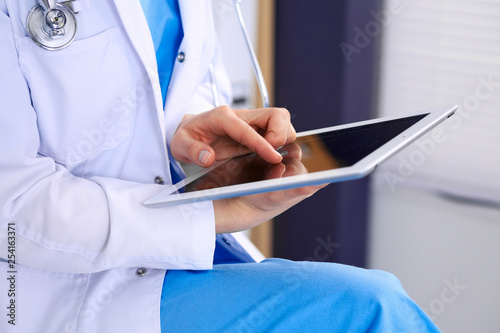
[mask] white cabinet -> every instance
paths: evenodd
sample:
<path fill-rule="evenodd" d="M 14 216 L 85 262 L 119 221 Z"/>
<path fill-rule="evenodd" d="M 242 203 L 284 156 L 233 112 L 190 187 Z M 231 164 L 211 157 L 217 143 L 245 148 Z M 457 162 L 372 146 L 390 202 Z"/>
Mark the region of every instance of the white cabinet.
<path fill-rule="evenodd" d="M 369 250 L 369 267 L 386 270 L 396 275 L 412 298 L 430 315 L 443 332 L 465 333 L 470 332 L 498 332 L 500 325 L 500 207 L 481 206 L 448 199 L 428 190 L 408 185 L 401 185 L 394 190 L 387 184 L 382 171 L 376 173 L 372 180 L 372 197 L 370 219 Z"/>

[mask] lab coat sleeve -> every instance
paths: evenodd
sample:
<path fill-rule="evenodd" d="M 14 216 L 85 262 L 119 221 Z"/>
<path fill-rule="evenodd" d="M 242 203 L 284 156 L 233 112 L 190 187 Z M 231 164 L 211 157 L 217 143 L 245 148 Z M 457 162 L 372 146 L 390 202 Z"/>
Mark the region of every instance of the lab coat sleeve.
<path fill-rule="evenodd" d="M 28 86 L 20 70 L 9 18 L 0 4 L 0 210 L 0 249 L 0 257 L 6 258 L 8 228 L 15 229 L 16 235 L 15 247 L 17 263 L 46 270 L 77 273 L 95 272 L 115 267 L 132 267 L 139 266 L 172 269 L 211 269 L 215 239 L 213 209 L 211 202 L 167 208 L 152 209 L 142 206 L 141 202 L 161 190 L 161 186 L 135 183 L 112 178 L 98 177 L 87 179 L 75 177 L 67 170 L 50 158 L 37 154 L 40 143 L 36 113 L 31 104 Z"/>

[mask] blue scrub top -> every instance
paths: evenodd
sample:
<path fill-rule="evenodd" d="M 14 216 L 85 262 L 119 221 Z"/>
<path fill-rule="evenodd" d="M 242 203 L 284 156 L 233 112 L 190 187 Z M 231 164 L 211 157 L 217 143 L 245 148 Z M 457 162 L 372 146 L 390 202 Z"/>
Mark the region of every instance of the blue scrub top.
<path fill-rule="evenodd" d="M 156 55 L 160 83 L 163 101 L 163 105 L 165 105 L 167 91 L 175 61 L 183 36 L 183 31 L 178 0 L 140 0 L 144 13 L 146 17 L 153 41 Z"/>

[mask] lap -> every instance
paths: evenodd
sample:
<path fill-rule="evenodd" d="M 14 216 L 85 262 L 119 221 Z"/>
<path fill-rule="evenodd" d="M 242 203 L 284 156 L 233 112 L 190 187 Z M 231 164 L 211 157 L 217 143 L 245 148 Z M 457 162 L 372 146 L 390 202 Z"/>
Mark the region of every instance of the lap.
<path fill-rule="evenodd" d="M 413 324 L 424 332 L 433 331 L 433 325 L 424 314 L 406 294 L 398 281 L 393 275 L 380 271 L 363 269 L 338 264 L 307 262 L 295 262 L 278 259 L 269 259 L 259 263 L 213 265 L 215 269 L 206 271 L 168 271 L 165 278 L 162 296 L 162 327 L 164 332 L 199 331 L 202 327 L 204 332 L 242 332 L 273 331 L 279 332 L 302 331 L 355 332 L 378 331 L 395 331 Z"/>

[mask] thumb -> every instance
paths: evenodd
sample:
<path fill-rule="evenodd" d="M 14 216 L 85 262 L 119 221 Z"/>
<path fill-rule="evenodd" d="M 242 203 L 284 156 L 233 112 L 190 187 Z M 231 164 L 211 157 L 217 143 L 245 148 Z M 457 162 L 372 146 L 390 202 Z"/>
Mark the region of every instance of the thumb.
<path fill-rule="evenodd" d="M 206 147 L 202 147 L 202 149 L 199 149 L 199 152 L 197 156 L 198 157 L 197 161 L 192 160 L 194 163 L 198 165 L 203 167 L 207 167 L 211 166 L 214 162 L 215 160 L 215 156 L 213 151 L 211 148 L 207 149 L 203 149 Z M 206 145 L 209 147 L 211 146 Z"/>
<path fill-rule="evenodd" d="M 183 138 L 181 146 L 179 141 L 177 142 L 176 149 L 172 153 L 175 158 L 180 161 L 184 163 L 193 163 L 199 166 L 204 167 L 209 167 L 214 163 L 215 159 L 215 152 L 211 146 L 200 141 L 196 140 L 192 138 Z"/>

